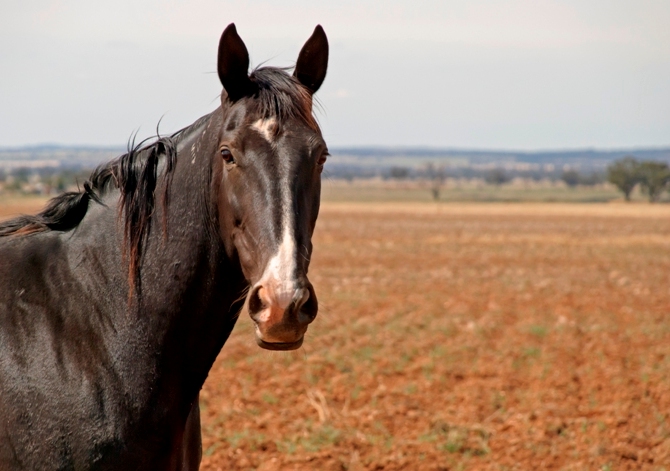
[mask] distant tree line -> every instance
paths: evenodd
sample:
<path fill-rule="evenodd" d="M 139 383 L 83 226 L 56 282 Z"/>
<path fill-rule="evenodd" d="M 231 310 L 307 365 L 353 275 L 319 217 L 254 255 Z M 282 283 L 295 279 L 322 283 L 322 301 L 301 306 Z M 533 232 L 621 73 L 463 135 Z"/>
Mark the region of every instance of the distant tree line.
<path fill-rule="evenodd" d="M 607 176 L 609 181 L 619 189 L 624 195 L 626 201 L 630 201 L 630 196 L 635 187 L 639 185 L 643 194 L 647 195 L 650 202 L 658 201 L 660 197 L 665 190 L 670 190 L 670 169 L 667 163 L 655 161 L 638 161 L 634 156 L 628 156 L 612 163 L 608 168 Z"/>
<path fill-rule="evenodd" d="M 583 172 L 567 167 L 562 170 L 550 170 L 552 171 L 506 169 L 501 166 L 485 169 L 479 168 L 449 168 L 445 165 L 439 165 L 433 162 L 427 162 L 423 167 L 413 168 L 401 166 L 393 166 L 382 172 L 381 177 L 396 180 L 405 180 L 418 179 L 427 180 L 430 184 L 430 190 L 434 200 L 439 200 L 442 187 L 447 178 L 483 179 L 487 184 L 499 187 L 517 178 L 534 180 L 538 181 L 546 179 L 554 182 L 562 181 L 569 187 L 573 188 L 579 185 L 584 186 L 593 186 L 604 183 L 606 179 L 606 173 L 593 170 L 589 172 Z M 334 176 L 349 180 L 353 179 L 354 173 L 333 172 Z M 358 174 L 362 177 L 371 177 L 375 174 Z"/>
<path fill-rule="evenodd" d="M 517 178 L 539 181 L 541 180 L 562 181 L 568 186 L 573 187 L 578 185 L 587 186 L 593 186 L 606 182 L 606 173 L 593 170 L 589 172 L 579 171 L 575 169 L 545 171 L 541 170 L 513 170 L 497 167 L 486 169 L 467 167 L 449 167 L 445 165 L 439 165 L 433 162 L 428 162 L 422 167 L 410 167 L 394 166 L 387 169 L 372 168 L 364 169 L 330 169 L 329 176 L 333 178 L 353 179 L 354 177 L 363 178 L 371 178 L 377 176 L 396 180 L 415 179 L 435 179 L 443 181 L 447 178 L 483 179 L 486 183 L 497 186 L 505 184 Z"/>
<path fill-rule="evenodd" d="M 90 170 L 78 168 L 56 168 L 48 167 L 35 169 L 31 168 L 21 167 L 10 170 L 0 169 L 0 191 L 24 193 L 36 193 L 48 195 L 57 194 L 77 186 L 86 180 L 90 174 Z"/>

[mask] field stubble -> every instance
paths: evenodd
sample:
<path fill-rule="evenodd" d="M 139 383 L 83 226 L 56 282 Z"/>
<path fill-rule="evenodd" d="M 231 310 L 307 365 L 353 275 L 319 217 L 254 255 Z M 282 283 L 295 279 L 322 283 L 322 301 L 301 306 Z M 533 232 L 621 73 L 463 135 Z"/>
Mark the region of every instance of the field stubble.
<path fill-rule="evenodd" d="M 670 208 L 666 206 L 505 204 L 364 204 L 326 203 L 317 227 L 311 276 L 320 299 L 321 311 L 300 351 L 284 354 L 265 352 L 253 345 L 251 322 L 245 314 L 218 359 L 203 390 L 204 469 L 314 470 L 579 469 L 660 469 L 670 461 L 670 383 Z"/>
<path fill-rule="evenodd" d="M 265 352 L 254 345 L 251 322 L 245 313 L 212 369 L 201 395 L 204 454 L 202 470 L 281 470 L 634 469 L 665 469 L 670 460 L 670 207 L 645 205 L 451 204 L 367 204 L 325 203 L 317 227 L 311 275 L 322 308 L 300 351 L 286 353 Z"/>

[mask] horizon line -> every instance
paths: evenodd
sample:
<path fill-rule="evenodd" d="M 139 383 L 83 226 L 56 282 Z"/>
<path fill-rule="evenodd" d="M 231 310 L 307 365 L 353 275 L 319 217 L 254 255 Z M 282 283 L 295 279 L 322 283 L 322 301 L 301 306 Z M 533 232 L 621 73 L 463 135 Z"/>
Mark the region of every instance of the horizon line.
<path fill-rule="evenodd" d="M 600 147 L 596 146 L 539 148 L 527 150 L 499 147 L 484 148 L 480 147 L 475 147 L 416 145 L 379 145 L 375 144 L 353 145 L 339 145 L 330 147 L 331 151 L 356 150 L 380 150 L 403 151 L 446 152 L 484 152 L 526 154 L 546 153 L 599 152 L 624 152 L 647 151 L 670 151 L 670 144 L 659 146 L 643 146 Z M 117 151 L 121 149 L 127 149 L 127 145 L 77 144 L 47 143 L 41 143 L 20 145 L 16 146 L 0 146 L 0 152 L 43 149 L 77 149 Z"/>

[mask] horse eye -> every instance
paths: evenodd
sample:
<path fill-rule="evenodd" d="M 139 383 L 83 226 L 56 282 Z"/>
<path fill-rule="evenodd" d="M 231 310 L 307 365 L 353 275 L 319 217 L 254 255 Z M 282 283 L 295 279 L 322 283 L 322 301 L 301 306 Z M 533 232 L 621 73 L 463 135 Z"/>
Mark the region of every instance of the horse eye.
<path fill-rule="evenodd" d="M 230 150 L 226 148 L 222 148 L 220 152 L 223 159 L 226 163 L 235 163 L 235 160 Z"/>
<path fill-rule="evenodd" d="M 325 153 L 321 155 L 317 161 L 317 165 L 319 166 L 323 166 L 325 163 L 327 159 L 328 154 L 326 153 Z"/>

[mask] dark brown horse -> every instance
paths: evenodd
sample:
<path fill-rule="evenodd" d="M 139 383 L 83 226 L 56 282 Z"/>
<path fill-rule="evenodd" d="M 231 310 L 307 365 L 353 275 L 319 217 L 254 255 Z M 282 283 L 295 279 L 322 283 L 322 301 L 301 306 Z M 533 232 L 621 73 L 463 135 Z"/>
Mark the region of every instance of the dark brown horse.
<path fill-rule="evenodd" d="M 133 150 L 95 171 L 80 191 L 55 197 L 41 213 L 0 223 L 0 470 L 196 470 L 201 456 L 198 394 L 215 359 L 230 333 L 247 296 L 249 312 L 256 325 L 256 340 L 262 348 L 281 350 L 297 349 L 317 312 L 317 299 L 307 276 L 312 249 L 311 239 L 319 209 L 321 173 L 328 151 L 312 112 L 312 97 L 325 79 L 328 55 L 327 39 L 320 25 L 301 50 L 292 76 L 281 69 L 266 67 L 248 72 L 249 56 L 233 24 L 222 33 L 218 54 L 218 74 L 224 89 L 219 108 L 172 136 Z"/>

